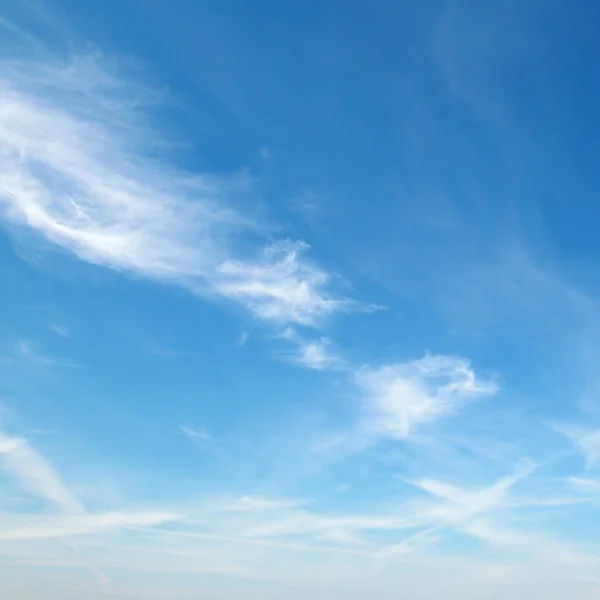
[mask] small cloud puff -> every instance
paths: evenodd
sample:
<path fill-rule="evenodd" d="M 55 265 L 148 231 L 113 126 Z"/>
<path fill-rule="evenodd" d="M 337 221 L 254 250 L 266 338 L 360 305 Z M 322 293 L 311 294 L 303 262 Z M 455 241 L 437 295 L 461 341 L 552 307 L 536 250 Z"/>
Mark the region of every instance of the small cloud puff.
<path fill-rule="evenodd" d="M 395 438 L 409 438 L 417 426 L 430 423 L 457 410 L 470 398 L 495 394 L 499 388 L 495 381 L 478 379 L 467 360 L 451 356 L 427 355 L 423 359 L 402 363 L 390 364 L 374 368 L 365 366 L 354 373 L 354 382 L 363 392 L 363 404 L 369 416 L 369 427 L 378 435 Z"/>

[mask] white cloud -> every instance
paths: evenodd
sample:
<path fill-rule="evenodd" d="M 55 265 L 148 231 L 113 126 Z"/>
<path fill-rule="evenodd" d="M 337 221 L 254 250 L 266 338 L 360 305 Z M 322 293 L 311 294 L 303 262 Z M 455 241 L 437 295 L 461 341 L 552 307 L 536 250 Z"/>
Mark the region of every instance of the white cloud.
<path fill-rule="evenodd" d="M 537 519 L 545 506 L 554 510 L 561 507 L 572 506 L 572 502 L 556 502 L 554 497 L 544 497 L 535 499 L 511 493 L 516 484 L 531 476 L 537 465 L 528 458 L 518 463 L 511 474 L 501 478 L 491 485 L 480 489 L 464 488 L 433 480 L 424 479 L 411 483 L 439 498 L 441 502 L 430 507 L 424 506 L 422 512 L 430 516 L 431 524 L 417 533 L 418 537 L 423 532 L 436 535 L 446 529 L 451 529 L 462 534 L 478 539 L 499 551 L 508 552 L 507 557 L 529 559 L 529 567 L 540 566 L 545 569 L 561 566 L 575 567 L 598 566 L 597 554 L 579 549 L 547 532 L 534 530 L 531 526 L 532 519 L 523 520 L 521 509 L 528 507 L 535 509 Z"/>
<path fill-rule="evenodd" d="M 282 324 L 295 323 L 302 325 L 313 325 L 329 315 L 340 310 L 348 310 L 351 306 L 351 302 L 334 298 L 326 291 L 330 280 L 330 275 L 322 269 L 302 259 L 301 253 L 309 248 L 306 243 L 285 241 L 276 243 L 264 249 L 260 258 L 249 261 L 227 260 L 220 265 L 213 284 L 220 293 L 239 302 L 260 319 Z"/>
<path fill-rule="evenodd" d="M 398 516 L 393 514 L 329 515 L 297 510 L 288 514 L 272 515 L 261 523 L 257 523 L 240 532 L 240 535 L 252 538 L 285 538 L 290 536 L 303 537 L 311 541 L 325 541 L 335 545 L 344 546 L 349 543 L 369 545 L 365 535 L 374 532 L 395 532 L 409 530 L 423 525 L 425 520 L 421 515 L 411 514 Z"/>
<path fill-rule="evenodd" d="M 61 325 L 52 324 L 48 326 L 50 327 L 49 328 L 58 335 L 62 337 L 67 338 L 70 336 L 70 332 L 69 328 L 66 327 Z"/>
<path fill-rule="evenodd" d="M 10 475 L 14 477 L 23 488 L 35 496 L 52 503 L 65 512 L 70 513 L 80 513 L 84 510 L 81 504 L 64 484 L 49 462 L 30 446 L 25 439 L 13 437 L 0 433 L 0 467 Z"/>
<path fill-rule="evenodd" d="M 304 193 L 294 198 L 291 202 L 291 208 L 305 220 L 310 222 L 315 221 L 321 212 L 322 199 L 317 194 L 310 190 L 309 190 Z"/>
<path fill-rule="evenodd" d="M 520 499 L 511 499 L 511 491 L 516 484 L 530 476 L 535 467 L 532 461 L 526 459 L 517 464 L 512 473 L 483 488 L 477 489 L 456 486 L 428 478 L 411 483 L 436 497 L 431 499 L 404 497 L 399 504 L 389 502 L 370 512 L 318 511 L 306 500 L 268 498 L 247 496 L 232 500 L 219 499 L 201 509 L 200 513 L 187 522 L 194 523 L 197 533 L 190 531 L 180 534 L 193 537 L 197 536 L 262 545 L 276 545 L 316 552 L 361 552 L 377 560 L 382 559 L 386 562 L 395 557 L 421 553 L 426 547 L 436 543 L 449 530 L 480 539 L 490 544 L 530 546 L 535 536 L 523 533 L 519 536 L 504 522 L 507 515 L 511 515 L 521 506 Z M 493 519 L 493 528 L 483 519 L 487 514 Z"/>
<path fill-rule="evenodd" d="M 567 480 L 571 486 L 575 488 L 579 491 L 584 493 L 596 496 L 600 496 L 600 480 L 594 479 L 585 478 L 577 477 L 571 477 Z"/>
<path fill-rule="evenodd" d="M 600 429 L 589 429 L 566 426 L 554 426 L 553 428 L 567 437 L 577 448 L 583 456 L 588 467 L 594 466 L 600 458 Z"/>
<path fill-rule="evenodd" d="M 111 512 L 109 513 L 68 515 L 68 517 L 60 516 L 28 515 L 6 519 L 0 534 L 0 540 L 38 540 L 97 533 L 109 530 L 116 530 L 129 527 L 144 527 L 161 525 L 168 522 L 176 520 L 179 516 L 168 512 Z"/>
<path fill-rule="evenodd" d="M 425 503 L 417 507 L 417 514 L 421 515 L 423 522 L 417 532 L 406 539 L 397 547 L 391 546 L 383 551 L 384 556 L 415 550 L 414 543 L 418 541 L 421 546 L 434 544 L 440 540 L 443 533 L 449 530 L 478 539 L 492 546 L 503 548 L 509 548 L 511 552 L 524 550 L 529 554 L 535 553 L 546 558 L 551 557 L 555 559 L 568 557 L 564 547 L 555 539 L 524 528 L 520 530 L 513 527 L 513 519 L 520 509 L 526 506 L 535 506 L 538 511 L 544 506 L 557 507 L 555 503 L 542 501 L 531 503 L 529 499 L 520 497 L 511 497 L 512 488 L 518 483 L 531 475 L 537 466 L 529 459 L 525 459 L 518 463 L 511 474 L 501 478 L 489 486 L 477 489 L 456 486 L 438 480 L 424 479 L 410 482 L 414 486 L 435 496 L 436 502 L 429 504 Z M 543 547 L 542 539 L 547 547 L 547 551 Z"/>
<path fill-rule="evenodd" d="M 320 370 L 328 368 L 339 363 L 340 361 L 339 357 L 331 352 L 331 340 L 323 336 L 320 340 L 306 342 L 299 346 L 299 354 L 296 361 L 307 367 Z"/>
<path fill-rule="evenodd" d="M 449 484 L 433 480 L 423 479 L 411 483 L 417 487 L 447 501 L 450 511 L 450 515 L 460 516 L 473 515 L 503 506 L 508 492 L 516 483 L 529 476 L 535 468 L 535 464 L 529 460 L 523 460 L 515 469 L 513 473 L 502 478 L 487 488 L 476 490 L 468 490 L 456 487 Z M 455 508 L 459 508 L 458 512 L 453 512 Z"/>
<path fill-rule="evenodd" d="M 114 512 L 64 518 L 39 515 L 2 516 L 4 525 L 0 534 L 0 553 L 25 562 L 60 559 L 59 545 L 65 537 L 77 543 L 80 567 L 86 560 L 96 568 L 193 573 L 223 567 L 223 572 L 249 578 L 266 578 L 288 583 L 301 580 L 310 573 L 313 582 L 342 581 L 348 584 L 353 578 L 380 577 L 404 569 L 401 580 L 415 567 L 425 572 L 461 566 L 461 577 L 466 576 L 476 559 L 468 552 L 453 551 L 451 556 L 430 548 L 455 532 L 477 539 L 494 548 L 494 560 L 489 566 L 500 567 L 518 558 L 525 570 L 530 567 L 542 569 L 558 565 L 589 569 L 589 574 L 598 566 L 597 558 L 550 536 L 511 526 L 515 503 L 508 498 L 514 485 L 529 474 L 533 464 L 524 461 L 509 475 L 482 489 L 454 487 L 432 479 L 417 481 L 418 486 L 431 492 L 434 499 L 402 497 L 397 505 L 389 502 L 364 512 L 316 509 L 312 502 L 291 498 L 251 496 L 213 498 L 204 505 L 195 502 L 184 511 Z M 479 573 L 486 582 L 488 574 Z"/>
<path fill-rule="evenodd" d="M 208 510 L 215 510 L 221 512 L 244 512 L 267 511 L 295 508 L 306 504 L 307 500 L 294 499 L 287 498 L 285 499 L 271 498 L 260 496 L 245 495 L 237 498 L 220 500 L 218 504 L 208 508 Z"/>
<path fill-rule="evenodd" d="M 250 332 L 248 331 L 242 331 L 237 338 L 236 343 L 238 347 L 243 347 L 246 343 L 250 337 Z"/>
<path fill-rule="evenodd" d="M 430 423 L 457 410 L 470 398 L 497 393 L 498 386 L 493 380 L 478 380 L 467 360 L 450 356 L 426 355 L 423 359 L 373 368 L 365 367 L 356 371 L 354 375 L 355 382 L 364 392 L 363 402 L 371 420 L 370 425 L 374 431 L 382 435 L 397 438 L 408 438 L 417 426 Z"/>
<path fill-rule="evenodd" d="M 307 368 L 318 370 L 322 370 L 336 368 L 340 368 L 344 366 L 344 361 L 333 349 L 333 345 L 330 339 L 326 337 L 321 337 L 315 340 L 308 340 L 299 335 L 295 330 L 288 328 L 279 336 L 283 339 L 287 340 L 295 346 L 294 350 L 289 354 L 285 354 L 285 358 L 292 362 Z"/>
<path fill-rule="evenodd" d="M 192 442 L 197 445 L 203 445 L 210 440 L 211 440 L 211 436 L 207 433 L 203 431 L 199 431 L 195 429 L 185 426 L 180 426 L 179 428 L 182 434 L 186 436 Z"/>
<path fill-rule="evenodd" d="M 259 154 L 261 158 L 265 161 L 268 161 L 272 159 L 273 155 L 271 150 L 267 147 L 264 146 L 259 149 Z"/>
<path fill-rule="evenodd" d="M 219 499 L 203 507 L 199 514 L 188 520 L 201 527 L 202 531 L 225 536 L 239 540 L 273 542 L 277 540 L 283 543 L 294 542 L 301 542 L 308 545 L 307 550 L 313 542 L 327 542 L 331 551 L 337 548 L 343 552 L 348 543 L 369 545 L 364 537 L 368 532 L 402 531 L 427 524 L 430 517 L 408 509 L 399 514 L 389 508 L 371 513 L 323 513 L 311 508 L 309 499 L 285 498 L 273 498 L 257 496 L 243 496 L 235 499 Z"/>
<path fill-rule="evenodd" d="M 161 150 L 157 140 L 162 138 L 144 124 L 143 106 L 158 99 L 156 95 L 105 70 L 99 58 L 75 58 L 66 64 L 5 61 L 0 64 L 0 206 L 6 219 L 91 263 L 167 283 L 177 284 L 203 295 L 217 294 L 238 302 L 261 321 L 315 325 L 333 312 L 350 309 L 351 303 L 330 293 L 331 275 L 305 258 L 302 253 L 308 246 L 300 242 L 275 242 L 259 252 L 246 252 L 243 258 L 234 249 L 243 245 L 242 234 L 259 228 L 233 207 L 233 198 L 248 190 L 248 180 L 243 177 L 222 178 L 183 172 L 152 156 Z"/>
<path fill-rule="evenodd" d="M 30 341 L 25 340 L 21 340 L 17 342 L 15 349 L 15 354 L 21 359 L 26 360 L 29 364 L 36 365 L 40 367 L 56 367 L 79 368 L 80 366 L 64 358 L 47 356 L 39 351 L 35 347 Z"/>

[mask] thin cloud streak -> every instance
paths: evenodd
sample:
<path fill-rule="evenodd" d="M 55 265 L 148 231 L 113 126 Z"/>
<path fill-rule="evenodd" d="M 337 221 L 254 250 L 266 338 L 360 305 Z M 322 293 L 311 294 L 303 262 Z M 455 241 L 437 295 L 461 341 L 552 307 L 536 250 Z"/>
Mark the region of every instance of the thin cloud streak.
<path fill-rule="evenodd" d="M 582 455 L 588 468 L 593 467 L 600 459 L 600 428 L 596 429 L 559 425 L 553 425 L 553 429 L 567 437 Z"/>
<path fill-rule="evenodd" d="M 204 445 L 212 439 L 211 435 L 205 432 L 196 430 L 183 425 L 179 427 L 180 432 L 186 437 L 193 443 L 198 446 Z"/>
<path fill-rule="evenodd" d="M 53 504 L 64 512 L 75 514 L 85 512 L 82 505 L 64 484 L 52 466 L 45 458 L 29 445 L 26 439 L 6 435 L 0 432 L 0 467 L 17 481 L 21 487 L 35 496 Z"/>
<path fill-rule="evenodd" d="M 48 328 L 58 335 L 64 338 L 66 338 L 70 337 L 70 332 L 69 328 L 66 327 L 61 325 L 51 324 Z"/>
<path fill-rule="evenodd" d="M 16 343 L 15 352 L 16 356 L 30 364 L 45 368 L 59 367 L 70 368 L 81 368 L 81 365 L 76 364 L 67 359 L 59 357 L 54 357 L 46 355 L 37 350 L 32 342 L 25 340 L 21 340 Z"/>
<path fill-rule="evenodd" d="M 137 512 L 133 513 L 109 512 L 110 513 L 71 515 L 67 517 L 57 516 L 26 515 L 19 518 L 12 517 L 0 533 L 0 540 L 37 540 L 68 537 L 79 535 L 99 533 L 109 530 L 118 530 L 123 528 L 156 526 L 178 519 L 177 515 L 167 512 Z"/>

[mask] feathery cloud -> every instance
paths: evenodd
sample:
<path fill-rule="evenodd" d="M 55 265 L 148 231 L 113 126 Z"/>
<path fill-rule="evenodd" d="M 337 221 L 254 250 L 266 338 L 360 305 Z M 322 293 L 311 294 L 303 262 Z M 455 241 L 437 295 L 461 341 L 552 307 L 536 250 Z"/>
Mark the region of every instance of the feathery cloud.
<path fill-rule="evenodd" d="M 79 368 L 80 366 L 64 358 L 58 357 L 52 357 L 42 353 L 28 340 L 21 340 L 17 342 L 15 349 L 15 353 L 17 357 L 26 361 L 32 365 L 49 368 L 54 367 Z"/>
<path fill-rule="evenodd" d="M 66 338 L 70 337 L 70 331 L 68 327 L 61 325 L 54 324 L 50 324 L 48 328 L 58 335 L 64 338 Z"/>
<path fill-rule="evenodd" d="M 527 459 L 518 464 L 512 473 L 500 479 L 490 486 L 479 490 L 467 490 L 434 480 L 423 479 L 411 483 L 415 486 L 447 502 L 449 507 L 458 507 L 460 510 L 458 514 L 467 514 L 471 515 L 501 507 L 508 492 L 515 484 L 529 476 L 535 468 L 533 461 Z"/>
<path fill-rule="evenodd" d="M 180 432 L 185 436 L 193 443 L 198 446 L 206 444 L 212 438 L 209 434 L 203 431 L 199 431 L 195 429 L 183 425 L 179 427 Z"/>
<path fill-rule="evenodd" d="M 308 250 L 309 246 L 302 242 L 283 241 L 267 246 L 258 259 L 249 260 L 227 260 L 220 264 L 212 283 L 217 291 L 227 297 L 238 301 L 259 319 L 280 324 L 293 323 L 301 325 L 313 325 L 334 312 L 351 309 L 352 303 L 347 300 L 336 299 L 326 291 L 331 277 L 326 271 L 302 258 L 302 252 Z"/>
<path fill-rule="evenodd" d="M 291 353 L 286 353 L 285 358 L 291 362 L 310 369 L 321 370 L 342 368 L 345 364 L 343 359 L 333 349 L 333 343 L 328 337 L 321 337 L 315 340 L 308 340 L 301 336 L 298 332 L 291 328 L 287 328 L 279 337 L 288 341 L 295 346 Z"/>
<path fill-rule="evenodd" d="M 451 356 L 427 355 L 423 359 L 373 368 L 365 367 L 356 371 L 354 375 L 354 381 L 363 391 L 363 403 L 370 417 L 370 425 L 375 432 L 381 435 L 396 438 L 409 438 L 417 426 L 430 423 L 443 416 L 451 414 L 460 408 L 468 399 L 497 393 L 498 385 L 493 380 L 479 380 L 467 360 Z"/>
<path fill-rule="evenodd" d="M 568 482 L 571 486 L 577 490 L 582 493 L 600 497 L 600 480 L 596 479 L 592 479 L 579 477 L 569 477 Z"/>
<path fill-rule="evenodd" d="M 84 510 L 81 504 L 64 484 L 50 463 L 40 454 L 23 438 L 13 437 L 0 433 L 0 467 L 15 479 L 27 491 L 39 498 L 52 503 L 66 513 L 80 513 Z"/>
<path fill-rule="evenodd" d="M 66 537 L 76 535 L 91 534 L 131 527 L 145 527 L 161 525 L 170 521 L 176 520 L 179 516 L 168 512 L 110 512 L 97 514 L 81 514 L 65 516 L 25 515 L 18 517 L 13 516 L 0 532 L 0 540 L 36 540 Z"/>
<path fill-rule="evenodd" d="M 552 426 L 556 431 L 566 436 L 579 451 L 584 458 L 588 468 L 594 466 L 600 458 L 600 429 L 589 429 L 577 427 L 565 426 Z"/>
<path fill-rule="evenodd" d="M 331 352 L 331 339 L 323 337 L 316 341 L 305 342 L 299 346 L 299 353 L 296 361 L 307 367 L 320 370 L 325 369 L 340 363 L 339 357 Z"/>
<path fill-rule="evenodd" d="M 315 326 L 330 314 L 359 307 L 333 295 L 331 274 L 302 256 L 309 246 L 302 242 L 281 241 L 269 244 L 259 251 L 251 249 L 239 257 L 245 234 L 261 229 L 235 208 L 233 199 L 247 192 L 248 180 L 242 176 L 222 177 L 184 172 L 157 158 L 159 136 L 146 125 L 144 109 L 158 100 L 157 95 L 108 71 L 98 57 L 75 57 L 68 63 L 51 62 L 2 61 L 0 83 L 0 208 L 4 218 L 90 263 L 142 277 L 186 287 L 197 294 L 219 296 L 239 303 L 260 321 Z"/>

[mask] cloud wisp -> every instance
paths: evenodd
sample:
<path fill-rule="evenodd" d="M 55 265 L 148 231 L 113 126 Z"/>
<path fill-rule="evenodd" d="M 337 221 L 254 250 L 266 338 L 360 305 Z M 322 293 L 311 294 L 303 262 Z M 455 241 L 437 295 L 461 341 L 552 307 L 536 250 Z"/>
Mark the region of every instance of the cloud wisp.
<path fill-rule="evenodd" d="M 204 431 L 200 431 L 196 429 L 187 426 L 181 425 L 178 430 L 188 439 L 194 444 L 198 446 L 204 446 L 212 439 L 211 435 Z"/>
<path fill-rule="evenodd" d="M 81 365 L 76 364 L 65 358 L 49 356 L 40 352 L 29 340 L 19 340 L 16 345 L 15 350 L 16 357 L 24 362 L 33 366 L 37 366 L 43 368 L 61 367 L 68 368 L 80 368 Z"/>
<path fill-rule="evenodd" d="M 548 495 L 548 488 L 533 502 L 516 487 L 534 474 L 535 464 L 527 459 L 517 463 L 507 475 L 480 487 L 450 484 L 435 477 L 409 481 L 411 488 L 381 504 L 356 510 L 321 505 L 319 498 L 226 494 L 185 503 L 179 498 L 170 499 L 171 508 L 132 509 L 87 512 L 61 480 L 54 467 L 23 438 L 4 435 L 0 439 L 1 466 L 30 494 L 58 512 L 2 512 L 3 527 L 0 536 L 0 558 L 8 557 L 23 568 L 43 564 L 85 568 L 100 575 L 101 585 L 114 589 L 112 573 L 119 571 L 201 574 L 216 573 L 253 580 L 298 582 L 308 572 L 322 585 L 355 576 L 367 577 L 418 564 L 432 566 L 430 550 L 463 535 L 493 550 L 508 566 L 514 556 L 532 556 L 535 565 L 545 568 L 552 565 L 593 571 L 599 564 L 594 554 L 528 526 L 518 529 L 513 525 L 524 507 L 531 506 L 537 511 L 562 509 Z M 466 575 L 474 557 L 467 553 L 452 553 L 452 560 L 464 565 Z M 65 556 L 65 544 L 77 549 L 77 557 Z M 582 497 L 590 496 L 586 488 Z M 509 569 L 507 574 L 519 575 Z"/>
<path fill-rule="evenodd" d="M 176 557 L 179 572 L 196 573 L 200 561 L 203 570 L 222 569 L 223 573 L 250 578 L 293 581 L 304 572 L 313 572 L 321 581 L 350 576 L 348 569 L 357 570 L 363 577 L 387 567 L 402 568 L 408 564 L 431 564 L 427 556 L 440 542 L 453 540 L 457 534 L 494 549 L 499 559 L 508 562 L 516 555 L 532 555 L 540 565 L 564 565 L 581 568 L 595 567 L 598 562 L 593 555 L 529 527 L 514 528 L 514 518 L 527 500 L 515 491 L 516 485 L 531 476 L 535 467 L 531 461 L 522 461 L 507 475 L 485 487 L 465 488 L 434 479 L 424 479 L 412 482 L 413 487 L 431 494 L 429 498 L 408 494 L 371 511 L 358 512 L 320 509 L 310 500 L 259 496 L 221 497 L 180 510 L 120 511 L 95 514 L 57 515 L 11 515 L 0 535 L 0 551 L 7 552 L 18 541 L 19 556 L 26 558 L 28 552 L 35 553 L 38 559 L 51 559 L 63 539 L 76 539 L 83 558 L 103 569 L 112 567 L 137 570 L 162 570 Z M 474 559 L 468 552 L 453 555 L 456 561 Z"/>
<path fill-rule="evenodd" d="M 156 142 L 161 137 L 147 125 L 146 110 L 158 100 L 156 94 L 109 71 L 98 57 L 86 56 L 62 62 L 2 61 L 0 83 L 0 209 L 5 219 L 85 261 L 144 278 L 179 285 L 201 295 L 221 297 L 241 305 L 260 321 L 281 325 L 316 326 L 333 313 L 356 309 L 360 306 L 332 292 L 332 274 L 303 256 L 309 247 L 303 242 L 282 241 L 265 243 L 262 248 L 250 243 L 246 234 L 260 234 L 261 227 L 234 207 L 235 199 L 247 193 L 250 183 L 245 176 L 218 177 L 206 174 L 193 174 L 180 170 L 158 156 L 164 149 Z"/>
<path fill-rule="evenodd" d="M 0 540 L 37 540 L 75 536 L 113 531 L 129 527 L 147 527 L 161 525 L 168 522 L 177 520 L 177 515 L 169 512 L 148 512 L 131 513 L 123 512 L 112 512 L 93 514 L 83 514 L 64 516 L 51 516 L 28 515 L 23 519 L 18 519 L 13 516 L 9 525 L 0 532 Z"/>
<path fill-rule="evenodd" d="M 293 345 L 293 350 L 282 355 L 283 358 L 293 363 L 306 368 L 323 371 L 326 370 L 347 370 L 349 366 L 335 349 L 332 340 L 324 336 L 317 339 L 307 339 L 292 328 L 287 328 L 279 337 L 289 342 Z"/>
<path fill-rule="evenodd" d="M 161 525 L 179 518 L 175 513 L 168 511 L 117 511 L 90 513 L 61 479 L 53 465 L 24 438 L 12 436 L 0 432 L 0 470 L 13 479 L 21 490 L 42 503 L 45 507 L 43 512 L 29 514 L 14 512 L 2 512 L 3 527 L 0 536 L 0 542 L 23 540 L 63 539 L 68 537 L 112 531 L 117 531 L 124 528 Z"/>
<path fill-rule="evenodd" d="M 447 417 L 458 414 L 461 409 L 476 399 L 495 395 L 499 390 L 499 384 L 494 377 L 483 378 L 476 373 L 469 360 L 455 356 L 426 354 L 420 359 L 376 365 L 353 365 L 337 352 L 331 340 L 325 337 L 308 339 L 292 328 L 287 328 L 279 337 L 289 342 L 293 349 L 280 355 L 282 359 L 308 369 L 338 373 L 347 381 L 357 402 L 359 414 L 358 429 L 343 435 L 337 435 L 324 444 L 315 445 L 323 450 L 348 446 L 354 451 L 359 448 L 364 449 L 379 437 L 395 440 L 416 440 L 420 429 Z"/>
<path fill-rule="evenodd" d="M 552 427 L 558 432 L 566 436 L 582 455 L 588 468 L 595 466 L 600 459 L 600 429 L 585 428 L 569 426 L 561 426 L 557 425 Z"/>
<path fill-rule="evenodd" d="M 422 359 L 372 368 L 365 367 L 354 372 L 354 382 L 363 392 L 363 404 L 370 420 L 370 427 L 375 433 L 392 438 L 403 439 L 410 437 L 417 426 L 428 424 L 440 418 L 454 413 L 471 399 L 495 394 L 498 390 L 496 381 L 479 379 L 467 360 L 457 357 L 438 355 L 427 355 Z"/>
<path fill-rule="evenodd" d="M 0 432 L 0 465 L 4 471 L 11 475 L 21 487 L 35 496 L 53 504 L 65 513 L 77 514 L 84 512 L 83 506 L 64 484 L 49 462 L 40 454 L 23 438 L 9 436 Z"/>

